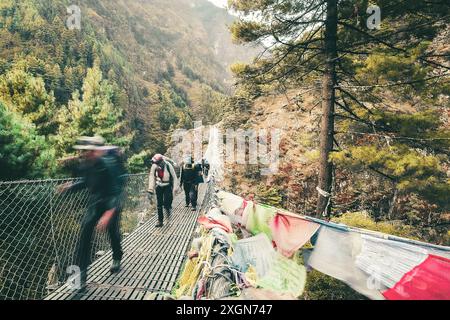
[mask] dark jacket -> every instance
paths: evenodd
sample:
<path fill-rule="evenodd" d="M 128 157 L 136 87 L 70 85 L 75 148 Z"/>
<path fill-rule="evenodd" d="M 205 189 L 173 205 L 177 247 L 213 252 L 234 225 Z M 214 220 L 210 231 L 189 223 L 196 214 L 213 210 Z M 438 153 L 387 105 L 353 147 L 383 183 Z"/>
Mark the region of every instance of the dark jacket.
<path fill-rule="evenodd" d="M 182 166 L 181 171 L 181 184 L 185 183 L 196 184 L 203 183 L 202 170 L 202 168 L 200 164 L 196 164 L 194 165 L 189 165 L 191 166 L 184 165 Z"/>
<path fill-rule="evenodd" d="M 81 180 L 70 187 L 69 192 L 75 192 L 87 188 L 92 196 L 92 201 L 99 202 L 108 210 L 119 207 L 125 182 L 125 172 L 123 167 L 115 156 L 110 154 L 107 154 L 91 163 L 85 162 L 80 166 L 80 170 L 83 174 Z"/>

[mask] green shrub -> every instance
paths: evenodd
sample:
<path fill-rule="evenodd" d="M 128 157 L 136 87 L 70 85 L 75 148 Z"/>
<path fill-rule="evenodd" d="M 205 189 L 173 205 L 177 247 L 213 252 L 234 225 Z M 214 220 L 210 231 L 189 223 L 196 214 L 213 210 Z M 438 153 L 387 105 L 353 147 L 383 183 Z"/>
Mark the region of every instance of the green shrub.
<path fill-rule="evenodd" d="M 341 281 L 333 278 L 318 271 L 314 270 L 308 272 L 307 281 L 303 298 L 309 300 L 367 300 L 366 297 L 358 293 L 347 285 Z"/>
<path fill-rule="evenodd" d="M 411 226 L 396 224 L 391 223 L 393 222 L 376 222 L 370 217 L 368 213 L 364 212 L 348 212 L 339 217 L 331 219 L 333 222 L 340 223 L 350 226 L 384 233 L 407 238 L 418 240 L 416 236 L 415 230 Z"/>
<path fill-rule="evenodd" d="M 133 155 L 134 156 L 130 157 L 127 163 L 127 167 L 129 172 L 133 174 L 138 173 L 146 172 L 149 168 L 150 164 L 150 161 L 152 157 L 151 153 L 148 151 L 142 151 L 141 153 Z"/>
<path fill-rule="evenodd" d="M 282 207 L 283 201 L 282 195 L 282 190 L 281 190 L 276 187 L 270 187 L 262 184 L 258 186 L 257 191 L 256 200 L 261 203 L 276 207 Z"/>

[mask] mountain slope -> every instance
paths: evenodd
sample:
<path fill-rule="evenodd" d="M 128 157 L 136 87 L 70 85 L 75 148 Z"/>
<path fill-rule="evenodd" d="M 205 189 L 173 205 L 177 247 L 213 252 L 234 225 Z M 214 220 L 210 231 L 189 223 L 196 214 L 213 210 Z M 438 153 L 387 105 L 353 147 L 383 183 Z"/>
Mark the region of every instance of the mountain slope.
<path fill-rule="evenodd" d="M 70 31 L 66 26 L 67 8 L 73 2 L 64 0 L 25 0 L 21 1 L 3 0 L 0 4 L 0 77 L 0 99 L 9 109 L 32 122 L 52 145 L 52 137 L 64 134 L 65 123 L 57 117 L 58 111 L 71 112 L 71 106 L 77 105 L 78 97 L 82 102 L 89 70 L 97 66 L 99 70 L 90 72 L 92 80 L 108 82 L 103 87 L 112 92 L 98 91 L 98 101 L 107 101 L 120 113 L 125 124 L 116 135 L 123 136 L 135 133 L 130 145 L 130 154 L 143 150 L 164 152 L 168 133 L 175 127 L 191 127 L 193 120 L 214 119 L 218 110 L 206 107 L 221 99 L 228 90 L 227 82 L 230 78 L 228 64 L 235 60 L 248 60 L 249 52 L 231 44 L 227 26 L 233 18 L 224 10 L 216 7 L 205 0 L 145 0 L 135 1 L 113 0 L 88 0 L 81 2 L 81 30 Z M 46 121 L 44 130 L 40 130 L 41 123 L 36 118 Z M 24 102 L 21 96 L 27 96 L 28 102 Z M 63 156 L 57 149 L 56 156 Z"/>

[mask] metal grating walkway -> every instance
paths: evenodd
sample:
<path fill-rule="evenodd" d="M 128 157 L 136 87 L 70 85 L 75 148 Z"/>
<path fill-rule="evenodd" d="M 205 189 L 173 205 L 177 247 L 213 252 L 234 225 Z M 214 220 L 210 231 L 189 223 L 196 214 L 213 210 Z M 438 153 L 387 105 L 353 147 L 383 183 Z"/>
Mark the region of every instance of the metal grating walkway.
<path fill-rule="evenodd" d="M 104 256 L 94 262 L 90 267 L 88 273 L 87 289 L 82 295 L 71 290 L 68 285 L 64 285 L 46 298 L 45 300 L 139 300 L 162 299 L 164 294 L 169 294 L 173 289 L 184 262 L 196 224 L 199 212 L 192 212 L 190 208 L 184 208 L 184 194 L 180 193 L 174 200 L 172 217 L 169 222 L 165 221 L 164 227 L 160 229 L 156 228 L 157 215 L 152 216 L 150 220 L 127 237 L 123 242 L 124 255 L 122 261 L 122 268 L 119 273 L 111 275 L 109 269 L 112 262 L 111 252 L 107 252 Z M 200 184 L 198 204 L 203 204 L 206 190 L 206 184 Z"/>

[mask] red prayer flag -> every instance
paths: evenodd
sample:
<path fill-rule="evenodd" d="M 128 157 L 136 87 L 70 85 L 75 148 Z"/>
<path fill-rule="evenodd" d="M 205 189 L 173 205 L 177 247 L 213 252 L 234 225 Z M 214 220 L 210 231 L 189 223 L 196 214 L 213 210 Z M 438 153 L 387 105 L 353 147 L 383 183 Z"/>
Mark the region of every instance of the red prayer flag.
<path fill-rule="evenodd" d="M 270 224 L 273 240 L 280 253 L 287 257 L 290 257 L 310 239 L 319 228 L 320 225 L 303 219 L 299 216 L 287 213 L 278 213 L 271 222 Z"/>
<path fill-rule="evenodd" d="M 405 274 L 399 282 L 392 288 L 383 292 L 384 297 L 389 300 L 450 300 L 450 260 L 446 258 L 430 254 L 426 260 Z"/>

